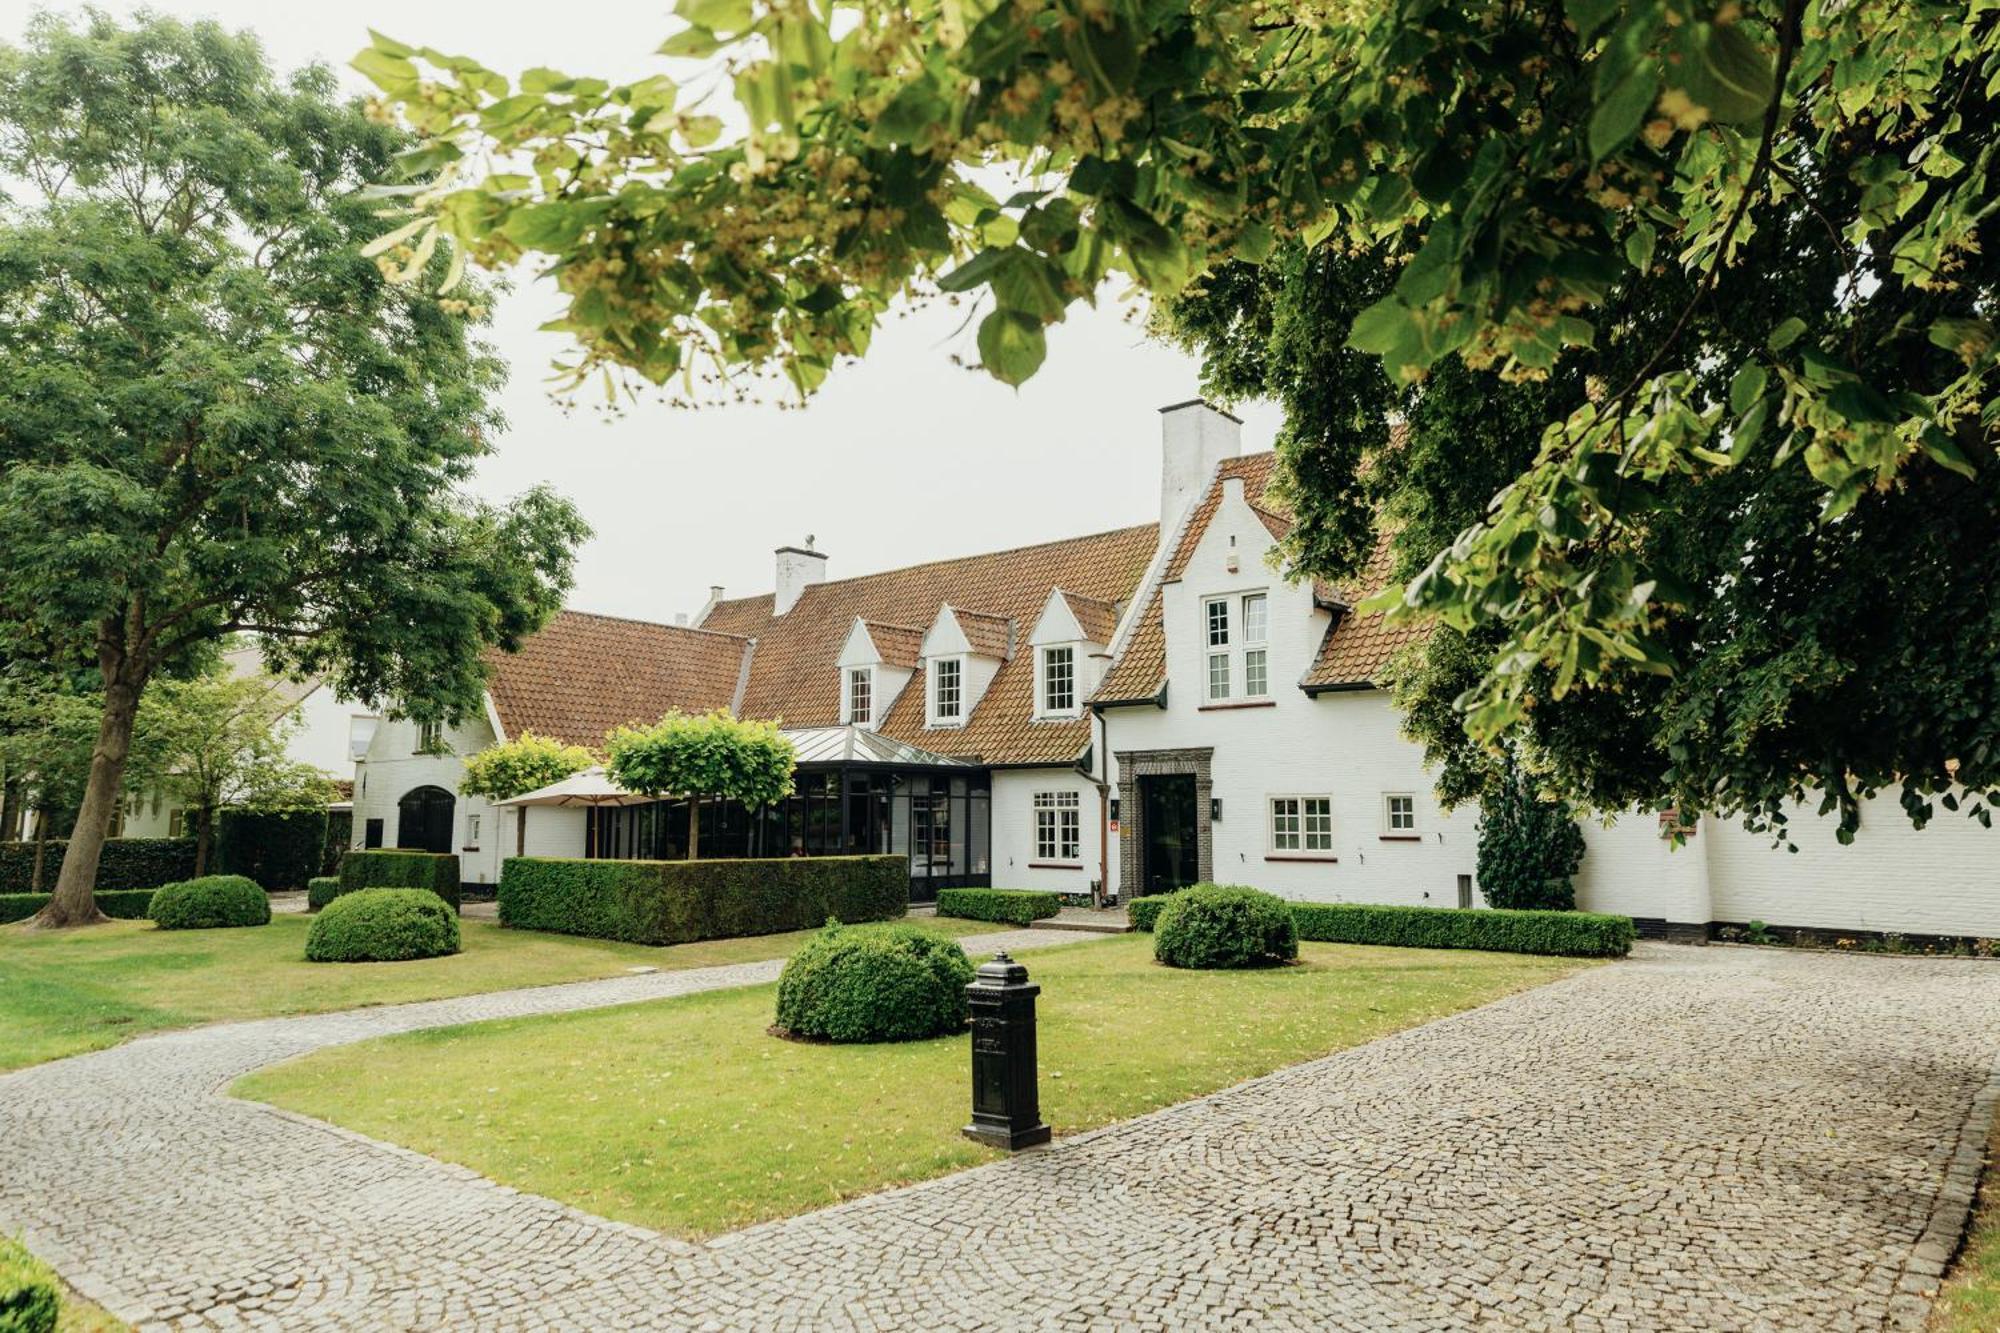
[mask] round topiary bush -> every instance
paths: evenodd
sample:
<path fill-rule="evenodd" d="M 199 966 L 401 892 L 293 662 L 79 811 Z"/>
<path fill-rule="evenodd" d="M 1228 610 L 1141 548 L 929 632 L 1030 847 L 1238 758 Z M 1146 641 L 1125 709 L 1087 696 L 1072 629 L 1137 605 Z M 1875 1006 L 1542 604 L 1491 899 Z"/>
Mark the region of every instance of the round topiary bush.
<path fill-rule="evenodd" d="M 165 885 L 154 892 L 147 914 L 158 928 L 168 930 L 258 926 L 268 924 L 272 918 L 268 895 L 254 880 L 238 875 L 212 875 Z"/>
<path fill-rule="evenodd" d="M 969 1017 L 966 987 L 974 979 L 974 967 L 959 945 L 948 937 L 906 926 L 854 931 L 831 923 L 787 961 L 779 983 L 774 1030 L 781 1035 L 843 1043 L 917 1040 L 962 1031 Z"/>
<path fill-rule="evenodd" d="M 453 907 L 428 889 L 364 889 L 342 895 L 327 904 L 314 920 L 308 934 L 305 955 L 308 961 L 325 962 L 400 961 L 457 954 L 460 948 L 460 926 Z"/>
<path fill-rule="evenodd" d="M 1297 958 L 1298 942 L 1295 920 L 1287 903 L 1274 895 L 1242 886 L 1198 885 L 1174 894 L 1159 912 L 1154 927 L 1155 959 L 1171 967 L 1199 969 L 1241 968 L 1287 962 Z"/>
<path fill-rule="evenodd" d="M 341 881 L 338 876 L 312 877 L 307 882 L 307 902 L 308 910 L 317 912 L 341 894 Z"/>

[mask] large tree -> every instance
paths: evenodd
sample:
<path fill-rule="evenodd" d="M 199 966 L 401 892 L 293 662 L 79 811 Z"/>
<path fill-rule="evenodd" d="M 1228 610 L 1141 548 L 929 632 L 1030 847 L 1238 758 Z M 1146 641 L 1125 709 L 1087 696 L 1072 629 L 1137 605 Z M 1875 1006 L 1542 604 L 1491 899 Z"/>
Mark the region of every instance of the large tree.
<path fill-rule="evenodd" d="M 688 806 L 688 860 L 697 859 L 701 805 L 709 799 L 734 800 L 752 811 L 787 797 L 793 790 L 796 753 L 775 722 L 735 718 L 725 707 L 700 716 L 672 710 L 651 726 L 622 725 L 606 737 L 607 771 L 624 789 L 662 799 L 685 799 Z"/>
<path fill-rule="evenodd" d="M 22 46 L 0 48 L 0 173 L 12 191 L 0 204 L 0 658 L 96 667 L 104 698 L 87 781 L 44 925 L 94 921 L 93 881 L 109 816 L 118 799 L 140 702 L 150 682 L 226 635 L 260 635 L 274 669 L 311 671 L 348 698 L 394 697 L 413 717 L 452 717 L 478 705 L 485 646 L 511 647 L 558 605 L 582 525 L 568 504 L 538 491 L 502 509 L 471 502 L 461 489 L 500 423 L 488 399 L 502 368 L 467 329 L 483 312 L 476 289 L 441 299 L 445 261 L 425 247 L 362 255 L 382 224 L 358 190 L 389 172 L 405 138 L 341 97 L 323 67 L 278 79 L 253 40 L 212 26 L 145 17 L 129 28 L 94 13 L 77 26 L 53 16 L 32 20 Z"/>
<path fill-rule="evenodd" d="M 659 382 L 686 371 L 777 365 L 809 391 L 843 355 L 858 355 L 893 299 L 938 288 L 986 302 L 977 342 L 988 371 L 1017 383 L 1044 357 L 1044 328 L 1116 271 L 1168 297 L 1234 259 L 1260 266 L 1289 251 L 1379 256 L 1381 284 L 1332 331 L 1404 387 L 1460 373 L 1482 386 L 1550 384 L 1549 398 L 1509 397 L 1520 432 L 1513 470 L 1425 459 L 1446 488 L 1483 475 L 1491 498 L 1394 600 L 1400 614 L 1432 615 L 1466 646 L 1457 712 L 1482 743 L 1586 686 L 1608 706 L 1645 673 L 1731 672 L 1727 657 L 1671 619 L 1678 608 L 1726 603 L 1705 625 L 1798 598 L 1851 624 L 1840 579 L 1905 553 L 1916 600 L 1975 628 L 1984 567 L 1962 563 L 1988 522 L 1999 351 L 1991 279 L 2000 11 L 1937 0 L 1571 0 L 1559 5 L 1399 0 L 1364 6 L 1244 0 L 935 0 L 914 4 L 683 0 L 666 54 L 726 60 L 746 131 L 718 143 L 719 121 L 681 108 L 666 76 L 621 85 L 534 69 L 513 83 L 473 62 L 379 39 L 355 61 L 430 144 L 411 160 L 409 238 L 438 236 L 485 264 L 550 255 L 585 372 L 620 366 Z M 1871 776 L 1901 774 L 1914 809 L 1958 779 L 1979 790 L 2000 786 L 1991 682 L 1870 739 L 1911 677 L 1937 702 L 1937 653 L 1886 679 L 1856 677 L 1807 718 L 1765 699 L 1750 757 L 1736 763 L 1737 720 L 1727 712 L 1682 730 L 1711 802 L 1767 808 L 1861 756 Z M 1302 574 L 1351 573 L 1368 507 L 1338 459 L 1315 473 L 1290 458 L 1290 481 L 1315 514 L 1291 542 Z M 1680 584 L 1660 556 L 1676 538 L 1661 499 L 1705 486 L 1709 523 L 1684 536 L 1714 542 L 1706 583 Z M 1799 649 L 1788 670 L 1831 678 L 1844 646 L 1833 633 Z M 1787 540 L 1769 578 L 1741 571 L 1775 533 Z M 1816 268 L 1769 243 L 1817 230 Z M 1751 294 L 1731 327 L 1713 316 L 1719 299 Z M 980 184 L 1009 171 L 1022 187 L 1003 198 Z M 1773 616 L 1764 652 L 1788 652 Z M 1578 365 L 1616 368 L 1592 383 Z"/>

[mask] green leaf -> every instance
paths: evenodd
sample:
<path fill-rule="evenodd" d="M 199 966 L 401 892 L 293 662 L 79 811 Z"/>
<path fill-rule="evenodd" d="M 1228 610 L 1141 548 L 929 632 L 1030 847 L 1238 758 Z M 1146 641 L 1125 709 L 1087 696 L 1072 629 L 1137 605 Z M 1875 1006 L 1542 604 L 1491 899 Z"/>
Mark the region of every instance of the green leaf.
<path fill-rule="evenodd" d="M 561 202 L 528 205 L 515 209 L 508 216 L 501 230 L 511 240 L 525 248 L 554 253 L 560 252 L 580 239 L 587 225 L 587 219 L 577 208 Z"/>
<path fill-rule="evenodd" d="M 695 26 L 716 32 L 741 33 L 750 27 L 752 22 L 752 0 L 679 0 L 674 11 L 677 16 Z"/>
<path fill-rule="evenodd" d="M 937 284 L 941 290 L 949 292 L 966 292 L 991 281 L 995 275 L 1012 262 L 1013 251 L 1005 249 L 988 248 L 980 251 L 964 263 L 937 279 Z"/>
<path fill-rule="evenodd" d="M 1773 351 L 1780 351 L 1796 342 L 1806 331 L 1807 326 L 1802 319 L 1795 316 L 1784 319 L 1773 329 L 1767 340 L 1767 347 Z"/>
<path fill-rule="evenodd" d="M 904 86 L 882 111 L 870 128 L 869 141 L 883 147 L 915 142 L 923 133 L 945 120 L 946 108 L 933 82 L 926 78 Z"/>
<path fill-rule="evenodd" d="M 1729 124 L 1755 120 L 1763 115 L 1776 93 L 1772 64 L 1768 55 L 1737 24 L 1721 25 L 1705 23 L 1693 26 L 1693 54 L 1684 67 L 1685 89 L 1695 103 L 1706 108 L 1712 121 Z"/>
<path fill-rule="evenodd" d="M 1951 437 L 1935 425 L 1926 427 L 1919 437 L 1919 444 L 1932 460 L 1952 471 L 1969 478 L 1976 478 L 1976 472 L 1971 462 Z"/>
<path fill-rule="evenodd" d="M 723 43 L 712 30 L 702 27 L 689 27 L 670 36 L 656 51 L 659 55 L 700 59 L 709 57 L 722 48 Z"/>
<path fill-rule="evenodd" d="M 1635 138 L 1658 94 L 1660 80 L 1657 68 L 1651 60 L 1642 62 L 1611 88 L 1595 107 L 1588 128 L 1589 150 L 1593 161 L 1600 161 L 1621 149 Z"/>
<path fill-rule="evenodd" d="M 1036 372 L 1046 356 L 1045 330 L 1039 321 L 1016 311 L 995 310 L 982 321 L 977 336 L 978 348 L 987 372 L 1003 382 L 1016 387 Z"/>
<path fill-rule="evenodd" d="M 419 78 L 417 67 L 406 57 L 391 54 L 377 47 L 370 47 L 363 50 L 352 59 L 351 66 L 386 92 L 399 95 L 414 90 Z"/>
<path fill-rule="evenodd" d="M 1391 295 L 1379 300 L 1356 315 L 1346 343 L 1353 349 L 1378 355 L 1385 355 L 1397 347 L 1411 333 L 1414 317 L 1413 313 L 1397 296 Z"/>
<path fill-rule="evenodd" d="M 1740 415 L 1748 411 L 1763 395 L 1768 379 L 1767 373 L 1761 364 L 1751 361 L 1741 366 L 1732 379 L 1729 391 L 1729 399 L 1732 410 Z"/>
<path fill-rule="evenodd" d="M 1651 224 L 1641 222 L 1627 235 L 1624 248 L 1628 262 L 1636 269 L 1643 273 L 1650 270 L 1657 243 L 1657 231 Z"/>
<path fill-rule="evenodd" d="M 1871 386 L 1856 380 L 1846 380 L 1834 386 L 1825 396 L 1826 405 L 1850 420 L 1863 423 L 1892 424 L 1902 419 L 1893 404 L 1882 394 Z"/>

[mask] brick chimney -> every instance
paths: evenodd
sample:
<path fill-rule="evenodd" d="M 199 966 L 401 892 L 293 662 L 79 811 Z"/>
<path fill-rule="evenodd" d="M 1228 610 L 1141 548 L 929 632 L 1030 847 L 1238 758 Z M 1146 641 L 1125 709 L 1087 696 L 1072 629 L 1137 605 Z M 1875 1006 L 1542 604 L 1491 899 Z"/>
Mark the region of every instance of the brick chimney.
<path fill-rule="evenodd" d="M 774 615 L 781 616 L 787 614 L 808 587 L 824 582 L 827 556 L 814 550 L 814 538 L 809 534 L 803 547 L 785 546 L 776 549 Z"/>
<path fill-rule="evenodd" d="M 1163 535 L 1172 531 L 1189 506 L 1199 498 L 1217 464 L 1241 453 L 1241 420 L 1198 399 L 1162 407 L 1162 459 L 1160 521 Z"/>

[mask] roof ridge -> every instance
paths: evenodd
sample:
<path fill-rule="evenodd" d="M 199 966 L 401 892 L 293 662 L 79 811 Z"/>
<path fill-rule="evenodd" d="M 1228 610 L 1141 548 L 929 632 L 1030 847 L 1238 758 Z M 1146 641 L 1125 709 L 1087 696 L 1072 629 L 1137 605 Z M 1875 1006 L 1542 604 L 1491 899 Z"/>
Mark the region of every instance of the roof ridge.
<path fill-rule="evenodd" d="M 809 585 L 801 596 L 810 595 L 816 590 L 892 575 L 927 570 L 1099 539 L 1127 536 L 1150 529 L 1158 530 L 1159 523 L 1143 523 L 1128 526 L 952 557 L 947 557 L 832 579 Z M 740 597 L 723 599 L 717 605 L 748 602 L 775 596 L 769 591 Z"/>
<path fill-rule="evenodd" d="M 754 638 L 750 636 L 689 625 L 684 625 L 563 607 L 557 613 L 624 624 L 630 624 L 681 632 L 735 640 L 741 642 L 753 642 Z"/>

